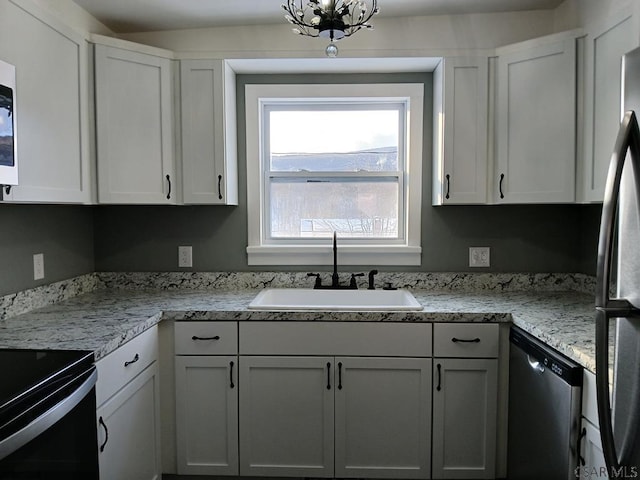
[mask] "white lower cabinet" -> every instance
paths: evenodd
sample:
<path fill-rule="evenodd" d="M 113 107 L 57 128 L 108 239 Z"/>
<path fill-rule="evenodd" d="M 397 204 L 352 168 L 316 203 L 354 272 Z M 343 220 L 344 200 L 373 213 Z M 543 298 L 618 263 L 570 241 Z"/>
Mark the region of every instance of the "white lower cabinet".
<path fill-rule="evenodd" d="M 433 478 L 494 478 L 495 471 L 497 395 L 497 359 L 452 359 L 434 359 L 433 432 Z"/>
<path fill-rule="evenodd" d="M 335 476 L 342 478 L 430 478 L 431 376 L 432 359 L 416 358 L 374 358 L 340 357 L 335 359 L 337 371 L 335 395 Z"/>
<path fill-rule="evenodd" d="M 177 468 L 178 474 L 238 475 L 238 402 L 235 367 L 237 363 L 237 356 L 177 356 L 175 360 L 176 376 L 176 406 Z"/>
<path fill-rule="evenodd" d="M 600 473 L 606 471 L 606 465 L 601 444 L 600 430 L 583 417 L 582 420 L 580 439 L 580 457 L 579 470 L 576 474 L 576 477 L 585 478 L 592 475 L 597 476 L 594 472 Z"/>
<path fill-rule="evenodd" d="M 100 478 L 104 480 L 156 480 L 160 478 L 160 443 L 159 402 L 158 345 L 157 328 L 153 327 L 136 337 L 97 362 L 98 380 L 96 387 L 97 411 L 96 416 L 98 437 Z"/>
<path fill-rule="evenodd" d="M 154 362 L 97 410 L 100 478 L 106 480 L 116 479 L 121 480 L 152 480 L 160 478 L 159 440 L 158 417 L 159 412 L 158 397 L 158 371 L 157 362 Z"/>
<path fill-rule="evenodd" d="M 238 475 L 238 391 L 237 322 L 196 322 L 175 322 L 175 328 L 176 438 L 177 473 L 183 475 Z"/>
<path fill-rule="evenodd" d="M 477 478 L 490 479 L 495 478 L 496 466 L 496 449 L 497 427 L 499 330 L 497 324 L 463 324 L 443 323 L 434 325 L 433 394 L 433 466 L 432 475 L 434 479 L 462 478 L 467 479 Z"/>
<path fill-rule="evenodd" d="M 430 478 L 430 411 L 431 360 L 418 358 L 306 357 L 292 357 L 242 356 L 240 360 L 240 475 L 299 476 L 355 478 Z"/>
<path fill-rule="evenodd" d="M 333 447 L 334 431 L 334 390 L 335 386 L 333 370 L 334 361 L 332 357 L 282 357 L 240 356 L 239 382 L 241 386 L 240 403 L 240 475 L 334 477 L 334 451 Z"/>

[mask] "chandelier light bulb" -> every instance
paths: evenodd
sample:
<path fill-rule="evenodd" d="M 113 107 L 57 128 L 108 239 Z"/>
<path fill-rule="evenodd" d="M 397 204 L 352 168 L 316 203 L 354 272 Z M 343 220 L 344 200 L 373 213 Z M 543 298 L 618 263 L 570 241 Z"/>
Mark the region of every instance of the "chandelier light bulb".
<path fill-rule="evenodd" d="M 339 52 L 338 47 L 333 43 L 331 43 L 326 47 L 325 52 L 327 57 L 333 58 L 337 57 L 337 56 Z"/>

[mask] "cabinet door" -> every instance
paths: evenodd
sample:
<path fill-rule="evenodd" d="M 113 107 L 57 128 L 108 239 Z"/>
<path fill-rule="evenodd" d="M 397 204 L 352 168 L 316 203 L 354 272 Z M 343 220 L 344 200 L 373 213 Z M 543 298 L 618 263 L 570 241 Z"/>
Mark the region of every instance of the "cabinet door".
<path fill-rule="evenodd" d="M 498 160 L 494 178 L 496 201 L 500 203 L 533 203 L 574 202 L 575 196 L 576 51 L 575 39 L 571 37 L 566 39 L 524 47 L 498 55 L 498 113 L 497 132 Z"/>
<path fill-rule="evenodd" d="M 401 358 L 366 358 L 342 357 L 336 359 L 335 422 L 335 477 L 395 478 L 430 478 L 431 380 L 431 359 Z"/>
<path fill-rule="evenodd" d="M 622 78 L 622 56 L 638 45 L 638 19 L 629 12 L 589 27 L 585 43 L 585 95 L 584 158 L 581 165 L 583 170 L 582 200 L 591 201 L 602 201 L 604 196 L 604 188 L 614 144 L 622 116 L 621 94 Z"/>
<path fill-rule="evenodd" d="M 100 203 L 176 204 L 176 190 L 178 186 L 175 178 L 172 133 L 172 102 L 170 60 L 155 56 L 103 45 L 95 45 L 95 77 L 98 183 L 98 199 Z"/>
<path fill-rule="evenodd" d="M 157 361 L 145 370 L 97 410 L 100 478 L 106 480 L 116 479 L 121 480 L 152 480 L 160 478 L 159 436 L 159 406 Z"/>
<path fill-rule="evenodd" d="M 176 422 L 177 444 L 177 473 L 199 475 L 238 475 L 238 395 L 236 371 L 237 356 L 175 356 L 176 380 Z"/>
<path fill-rule="evenodd" d="M 434 358 L 433 421 L 433 479 L 454 478 L 494 478 L 495 472 L 496 441 L 497 389 L 497 359 L 448 359 Z"/>
<path fill-rule="evenodd" d="M 484 204 L 487 200 L 487 171 L 488 75 L 488 57 L 455 57 L 444 59 L 438 67 L 434 76 L 434 127 L 437 133 L 434 144 L 433 201 L 434 205 L 450 204 Z"/>
<path fill-rule="evenodd" d="M 594 472 L 602 472 L 607 471 L 601 444 L 600 431 L 586 419 L 582 418 L 582 425 L 580 437 L 581 438 L 580 449 L 580 462 L 579 466 L 580 472 L 584 475 L 575 475 L 581 478 L 587 478 Z"/>
<path fill-rule="evenodd" d="M 237 205 L 237 176 L 235 94 L 235 76 L 223 60 L 181 60 L 180 65 L 181 98 L 183 191 L 184 204 L 230 204 Z"/>
<path fill-rule="evenodd" d="M 333 477 L 334 449 L 334 398 L 333 357 L 275 357 L 241 356 L 239 376 L 240 391 L 240 474 L 256 476 L 286 476 Z"/>
<path fill-rule="evenodd" d="M 92 174 L 93 169 L 89 152 L 88 117 L 88 46 L 83 37 L 29 1 L 2 2 L 0 17 L 0 58 L 16 66 L 16 122 L 16 136 L 19 171 L 19 185 L 11 187 L 10 193 L 3 196 L 4 201 L 51 203 L 91 203 L 94 190 Z"/>

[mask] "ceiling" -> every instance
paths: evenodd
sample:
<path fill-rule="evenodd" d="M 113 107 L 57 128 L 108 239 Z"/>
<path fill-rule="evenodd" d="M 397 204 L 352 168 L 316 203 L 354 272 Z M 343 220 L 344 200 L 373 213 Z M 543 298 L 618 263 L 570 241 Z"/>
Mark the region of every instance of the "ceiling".
<path fill-rule="evenodd" d="M 231 25 L 246 25 L 284 22 L 281 6 L 284 0 L 73 0 L 116 33 L 120 33 L 209 27 Z M 554 9 L 564 0 L 379 0 L 380 17 L 386 17 L 497 12 Z"/>

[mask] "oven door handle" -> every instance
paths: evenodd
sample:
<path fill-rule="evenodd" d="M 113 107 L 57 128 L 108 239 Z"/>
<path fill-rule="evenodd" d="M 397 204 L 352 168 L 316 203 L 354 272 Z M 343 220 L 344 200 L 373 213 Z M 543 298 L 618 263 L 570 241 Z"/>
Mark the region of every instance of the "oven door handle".
<path fill-rule="evenodd" d="M 74 409 L 94 388 L 98 377 L 96 367 L 92 367 L 90 376 L 76 389 L 69 395 L 21 429 L 4 439 L 0 440 L 0 460 L 11 454 L 41 434 Z"/>

